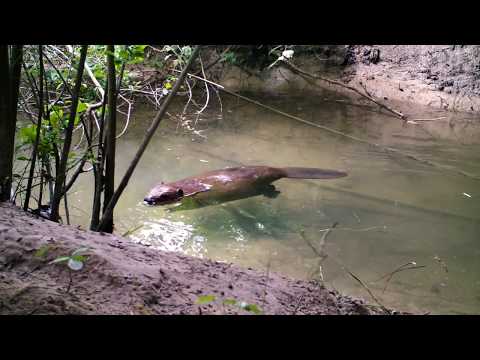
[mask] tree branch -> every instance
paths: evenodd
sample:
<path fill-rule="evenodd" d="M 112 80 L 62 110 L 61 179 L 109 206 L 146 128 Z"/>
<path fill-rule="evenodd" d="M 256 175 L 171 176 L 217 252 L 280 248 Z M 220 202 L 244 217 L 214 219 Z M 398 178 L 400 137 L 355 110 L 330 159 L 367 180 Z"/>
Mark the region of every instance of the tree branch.
<path fill-rule="evenodd" d="M 307 72 L 299 68 L 284 58 L 283 63 L 285 64 L 294 72 L 304 77 L 321 80 L 333 85 L 339 86 L 347 89 L 354 92 L 367 99 L 373 102 L 382 108 L 388 111 L 403 120 L 405 120 L 407 116 L 400 112 L 382 103 L 375 99 L 364 89 L 366 93 L 363 93 L 354 87 L 345 84 L 338 81 L 329 79 L 324 77 Z"/>
<path fill-rule="evenodd" d="M 130 178 L 133 173 L 145 150 L 159 125 L 171 101 L 182 84 L 188 72 L 199 52 L 201 46 L 197 46 L 194 50 L 188 62 L 176 82 L 170 93 L 166 98 L 154 119 L 144 138 L 120 184 L 106 208 L 97 230 L 102 229 L 105 225 L 107 221 L 123 191 L 126 187 Z"/>

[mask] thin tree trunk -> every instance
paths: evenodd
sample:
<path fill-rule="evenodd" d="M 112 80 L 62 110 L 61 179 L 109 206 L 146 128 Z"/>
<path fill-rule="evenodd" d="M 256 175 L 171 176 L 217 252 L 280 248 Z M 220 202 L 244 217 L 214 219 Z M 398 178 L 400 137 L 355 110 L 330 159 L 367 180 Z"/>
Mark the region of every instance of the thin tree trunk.
<path fill-rule="evenodd" d="M 50 220 L 54 221 L 58 221 L 59 215 L 59 207 L 66 175 L 66 167 L 71 144 L 72 136 L 78 103 L 84 68 L 87 53 L 88 45 L 82 45 L 79 63 L 78 65 L 75 86 L 73 92 L 72 101 L 70 111 L 70 116 L 65 136 L 64 144 L 59 166 L 56 172 L 56 177 L 54 193 L 51 209 Z"/>
<path fill-rule="evenodd" d="M 0 45 L 0 140 L 0 201 L 6 201 L 10 200 L 11 193 L 14 146 L 16 119 L 20 77 L 23 54 L 23 45 L 10 46 L 10 55 L 8 45 Z"/>
<path fill-rule="evenodd" d="M 99 223 L 100 216 L 101 202 L 101 196 L 103 188 L 104 180 L 103 172 L 104 164 L 104 143 L 103 138 L 105 119 L 105 113 L 107 97 L 104 96 L 102 107 L 102 111 L 101 115 L 100 124 L 99 136 L 98 137 L 99 141 L 96 161 L 93 165 L 94 177 L 94 195 L 90 228 L 92 230 L 96 230 Z M 108 92 L 108 82 L 106 91 Z M 93 127 L 93 122 L 90 126 Z M 91 122 L 94 120 L 90 119 Z"/>
<path fill-rule="evenodd" d="M 6 45 L 0 45 L 0 138 L 7 141 L 0 141 L 0 201 L 8 201 L 10 198 L 12 179 L 13 155 L 13 146 L 11 146 L 9 141 L 12 136 L 12 125 L 10 121 L 10 88 L 9 90 L 10 80 L 8 46 Z M 13 124 L 13 135 L 15 130 Z"/>
<path fill-rule="evenodd" d="M 21 71 L 23 59 L 23 45 L 12 45 L 11 64 L 11 92 L 12 96 L 11 98 L 12 120 L 16 123 L 16 118 L 18 102 L 20 85 Z"/>
<path fill-rule="evenodd" d="M 193 63 L 199 52 L 201 46 L 197 46 L 193 52 L 188 62 L 176 82 L 170 93 L 162 104 L 159 110 L 145 136 L 135 156 L 121 181 L 121 182 L 107 206 L 103 216 L 97 229 L 97 231 L 102 228 L 107 222 L 116 204 L 127 184 L 143 154 L 160 123 L 171 101 L 184 81 L 189 69 Z"/>
<path fill-rule="evenodd" d="M 42 205 L 43 196 L 44 178 L 44 161 L 43 156 L 40 160 L 40 185 L 39 192 L 38 205 L 38 209 L 40 209 Z"/>
<path fill-rule="evenodd" d="M 67 194 L 65 191 L 65 194 L 63 196 L 64 201 L 65 215 L 67 223 L 67 225 L 70 225 L 70 218 L 68 204 L 67 198 Z"/>
<path fill-rule="evenodd" d="M 103 216 L 105 216 L 105 211 L 108 204 L 112 198 L 115 190 L 114 178 L 116 131 L 116 77 L 114 59 L 114 45 L 107 45 L 107 66 L 108 88 L 108 119 L 105 136 L 106 152 L 105 157 L 106 161 L 105 166 L 105 183 L 103 209 Z M 105 220 L 101 230 L 105 232 L 112 233 L 113 231 L 113 210 Z"/>
<path fill-rule="evenodd" d="M 44 99 L 43 101 L 44 94 L 43 90 L 44 78 L 43 50 L 43 45 L 39 45 L 38 49 L 39 61 L 39 83 L 38 102 L 39 106 L 38 111 L 38 116 L 35 142 L 33 147 L 30 166 L 30 170 L 26 190 L 25 198 L 23 207 L 24 211 L 28 211 L 29 202 L 30 198 L 36 162 L 37 153 L 40 139 L 41 129 L 41 125 L 43 117 L 44 107 Z"/>

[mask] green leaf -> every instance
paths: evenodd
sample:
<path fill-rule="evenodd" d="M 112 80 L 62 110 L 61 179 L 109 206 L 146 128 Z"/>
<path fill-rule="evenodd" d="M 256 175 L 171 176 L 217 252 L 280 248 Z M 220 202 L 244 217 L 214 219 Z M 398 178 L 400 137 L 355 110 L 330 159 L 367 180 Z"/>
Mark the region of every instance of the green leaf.
<path fill-rule="evenodd" d="M 240 305 L 241 308 L 249 312 L 251 312 L 255 314 L 261 314 L 262 312 L 260 308 L 257 305 L 253 304 L 247 304 L 242 302 Z"/>
<path fill-rule="evenodd" d="M 23 161 L 29 161 L 30 159 L 24 156 L 20 156 L 16 158 L 18 159 L 16 160 Z"/>
<path fill-rule="evenodd" d="M 78 126 L 79 122 L 80 124 L 81 119 L 79 114 L 77 113 L 75 117 L 74 124 L 75 127 Z"/>
<path fill-rule="evenodd" d="M 57 107 L 54 107 L 50 113 L 49 115 L 50 117 L 50 121 L 53 127 L 58 127 L 59 121 L 60 121 L 64 118 L 63 117 L 64 114 L 62 109 L 58 109 Z"/>
<path fill-rule="evenodd" d="M 84 262 L 88 259 L 83 255 L 75 255 L 73 256 L 74 255 L 70 256 L 70 258 L 76 261 L 80 262 Z"/>
<path fill-rule="evenodd" d="M 27 126 L 20 129 L 19 133 L 21 141 L 24 143 L 34 144 L 36 136 L 37 130 L 37 126 L 32 124 L 32 125 Z"/>
<path fill-rule="evenodd" d="M 41 247 L 35 252 L 34 257 L 43 258 L 45 257 L 50 249 L 50 247 L 49 245 L 45 245 Z"/>
<path fill-rule="evenodd" d="M 216 297 L 213 295 L 206 295 L 202 296 L 199 296 L 196 301 L 196 304 L 205 304 L 210 303 L 214 301 L 215 301 Z"/>
<path fill-rule="evenodd" d="M 225 299 L 223 302 L 224 305 L 236 305 L 237 303 L 238 302 L 234 299 Z"/>
<path fill-rule="evenodd" d="M 86 252 L 90 250 L 88 247 L 82 247 L 76 250 L 72 253 L 72 257 L 76 255 L 78 255 L 82 253 Z"/>
<path fill-rule="evenodd" d="M 49 264 L 53 264 L 63 262 L 70 260 L 70 257 L 68 256 L 62 256 L 64 257 L 59 257 L 50 262 L 49 263 Z"/>
<path fill-rule="evenodd" d="M 77 107 L 77 113 L 82 113 L 86 111 L 88 107 L 88 105 L 87 104 L 80 101 L 79 100 Z"/>

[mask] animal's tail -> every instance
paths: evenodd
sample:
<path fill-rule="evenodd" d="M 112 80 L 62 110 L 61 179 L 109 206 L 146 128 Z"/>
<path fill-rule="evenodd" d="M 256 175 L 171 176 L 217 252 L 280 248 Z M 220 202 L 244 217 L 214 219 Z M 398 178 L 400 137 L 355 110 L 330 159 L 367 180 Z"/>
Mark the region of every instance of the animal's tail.
<path fill-rule="evenodd" d="M 292 167 L 286 167 L 281 169 L 286 173 L 286 178 L 314 179 L 332 179 L 337 178 L 344 177 L 348 175 L 346 172 L 334 170 L 314 168 Z"/>

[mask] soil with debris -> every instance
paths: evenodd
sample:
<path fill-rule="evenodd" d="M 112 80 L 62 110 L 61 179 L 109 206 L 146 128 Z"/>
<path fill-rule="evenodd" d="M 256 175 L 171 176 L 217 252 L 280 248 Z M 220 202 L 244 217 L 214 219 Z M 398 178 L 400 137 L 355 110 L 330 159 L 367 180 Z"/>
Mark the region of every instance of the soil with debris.
<path fill-rule="evenodd" d="M 480 112 L 480 46 L 476 45 L 356 45 L 344 47 L 345 78 L 355 83 L 362 83 L 367 86 L 372 95 L 382 98 L 386 97 L 393 100 L 406 101 L 445 110 L 472 112 Z"/>
<path fill-rule="evenodd" d="M 392 101 L 406 103 L 399 105 L 401 110 L 408 110 L 408 103 L 422 105 L 437 109 L 475 113 L 480 112 L 480 45 L 324 45 L 317 47 L 314 54 L 302 54 L 294 55 L 292 62 L 305 71 L 335 80 L 340 80 L 361 90 L 365 88 L 376 99 L 386 102 Z M 256 91 L 279 93 L 304 92 L 320 96 L 324 95 L 327 88 L 351 97 L 358 97 L 354 93 L 340 87 L 333 87 L 320 81 L 318 82 L 307 81 L 284 67 L 278 66 L 261 71 L 249 71 L 228 65 L 219 65 L 215 67 L 221 74 L 218 81 L 231 90 L 242 91 Z"/>
<path fill-rule="evenodd" d="M 278 274 L 267 274 L 230 264 L 200 259 L 171 252 L 164 252 L 147 248 L 121 237 L 103 233 L 96 233 L 65 225 L 58 224 L 35 216 L 7 203 L 0 203 L 0 314 L 250 314 L 252 313 L 235 305 L 223 305 L 221 300 L 230 299 L 255 305 L 265 314 L 382 314 L 395 312 L 368 305 L 364 301 L 347 297 L 313 282 L 294 280 Z M 54 259 L 72 254 L 75 250 L 88 246 L 87 258 L 82 269 L 78 271 L 69 270 L 66 263 L 48 264 Z M 196 302 L 207 294 L 215 296 L 215 302 L 200 305 Z"/>

